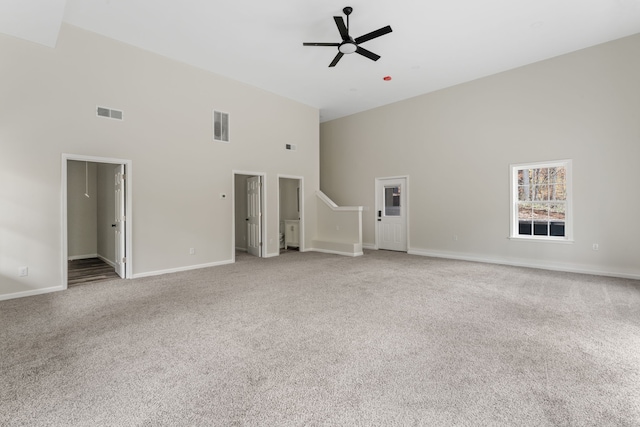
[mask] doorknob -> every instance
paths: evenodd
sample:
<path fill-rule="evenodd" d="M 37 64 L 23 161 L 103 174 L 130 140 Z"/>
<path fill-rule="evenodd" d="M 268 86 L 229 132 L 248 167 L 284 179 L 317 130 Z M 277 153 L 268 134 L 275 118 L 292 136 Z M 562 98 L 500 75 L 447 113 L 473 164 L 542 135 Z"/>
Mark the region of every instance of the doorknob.
<path fill-rule="evenodd" d="M 112 224 L 111 227 L 116 227 L 116 224 Z"/>
<path fill-rule="evenodd" d="M 246 218 L 246 221 L 249 221 L 249 218 Z"/>

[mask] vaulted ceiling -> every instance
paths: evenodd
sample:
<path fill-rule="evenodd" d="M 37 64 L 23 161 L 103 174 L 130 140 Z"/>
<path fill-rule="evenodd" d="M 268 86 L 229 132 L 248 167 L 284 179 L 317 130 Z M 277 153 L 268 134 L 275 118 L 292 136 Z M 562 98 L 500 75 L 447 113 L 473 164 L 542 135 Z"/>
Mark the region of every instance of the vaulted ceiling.
<path fill-rule="evenodd" d="M 640 32 L 640 0 L 322 0 L 241 0 L 237 1 L 199 0 L 5 0 L 0 3 L 0 32 L 54 48 L 63 22 L 232 78 L 320 109 L 321 121 L 326 121 L 447 87 Z M 367 42 L 362 46 L 382 57 L 376 62 L 357 54 L 345 55 L 335 68 L 327 67 L 337 54 L 337 47 L 303 47 L 302 42 L 337 42 L 341 39 L 332 16 L 341 16 L 344 6 L 354 7 L 350 22 L 350 35 L 356 37 L 390 24 L 394 32 Z"/>

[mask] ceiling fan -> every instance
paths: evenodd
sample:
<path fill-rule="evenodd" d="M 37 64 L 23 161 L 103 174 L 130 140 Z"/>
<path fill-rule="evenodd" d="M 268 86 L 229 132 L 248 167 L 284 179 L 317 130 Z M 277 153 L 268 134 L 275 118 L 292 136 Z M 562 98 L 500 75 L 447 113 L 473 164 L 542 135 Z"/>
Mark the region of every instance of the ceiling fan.
<path fill-rule="evenodd" d="M 346 6 L 343 11 L 347 18 L 346 26 L 344 20 L 341 16 L 334 16 L 334 20 L 338 28 L 339 33 L 342 38 L 342 42 L 336 43 L 303 43 L 303 46 L 329 46 L 338 47 L 338 53 L 328 67 L 334 67 L 345 54 L 357 53 L 374 61 L 378 60 L 380 56 L 370 51 L 363 48 L 359 45 L 373 39 L 392 32 L 391 26 L 387 26 L 353 39 L 349 34 L 349 16 L 352 12 L 354 8 Z"/>

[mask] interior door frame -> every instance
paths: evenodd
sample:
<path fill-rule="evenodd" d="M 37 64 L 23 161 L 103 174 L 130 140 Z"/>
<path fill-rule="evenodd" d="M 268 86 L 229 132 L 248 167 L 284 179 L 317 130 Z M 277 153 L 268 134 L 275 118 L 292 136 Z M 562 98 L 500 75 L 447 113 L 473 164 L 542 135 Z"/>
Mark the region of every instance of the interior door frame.
<path fill-rule="evenodd" d="M 409 188 L 410 190 L 409 175 L 399 175 L 401 176 L 378 177 L 375 178 L 375 195 L 374 204 L 375 208 L 374 215 L 375 249 L 378 251 L 380 242 L 378 220 L 377 212 L 381 206 L 382 201 L 380 192 L 382 183 L 383 180 L 404 179 L 405 181 L 405 187 L 404 191 L 405 195 L 405 222 L 406 250 L 407 254 L 410 250 L 410 195 Z"/>
<path fill-rule="evenodd" d="M 300 176 L 281 174 L 277 174 L 278 184 L 277 188 L 278 194 L 278 204 L 277 209 L 278 227 L 279 229 L 280 213 L 280 178 L 287 179 L 298 180 L 299 184 L 299 196 L 298 194 L 299 212 L 300 217 L 299 220 L 299 251 L 302 252 L 306 251 L 305 246 L 305 237 L 304 229 L 305 231 L 304 223 L 305 225 L 304 202 L 304 176 Z M 280 255 L 279 242 L 278 243 L 278 256 Z"/>
<path fill-rule="evenodd" d="M 231 258 L 233 263 L 237 262 L 235 254 L 236 250 L 236 239 L 235 230 L 236 224 L 235 220 L 236 216 L 236 200 L 235 195 L 236 189 L 235 185 L 236 179 L 236 175 L 255 176 L 261 177 L 262 187 L 260 195 L 261 214 L 261 235 L 260 237 L 263 244 L 262 248 L 260 252 L 260 257 L 266 257 L 266 252 L 267 232 L 265 224 L 267 224 L 267 202 L 267 174 L 263 172 L 256 172 L 237 170 L 232 170 L 232 177 L 231 181 L 232 185 L 231 196 L 232 199 L 231 204 L 231 228 L 232 232 L 231 239 Z"/>
<path fill-rule="evenodd" d="M 132 190 L 133 174 L 132 160 L 126 159 L 110 158 L 63 153 L 61 163 L 61 230 L 62 252 L 61 262 L 62 274 L 62 289 L 68 289 L 68 222 L 67 201 L 68 161 L 80 161 L 105 164 L 124 165 L 126 174 L 125 185 L 125 215 L 126 219 L 125 234 L 125 248 L 127 261 L 125 267 L 125 278 L 133 278 L 133 246 L 132 242 L 133 196 Z"/>

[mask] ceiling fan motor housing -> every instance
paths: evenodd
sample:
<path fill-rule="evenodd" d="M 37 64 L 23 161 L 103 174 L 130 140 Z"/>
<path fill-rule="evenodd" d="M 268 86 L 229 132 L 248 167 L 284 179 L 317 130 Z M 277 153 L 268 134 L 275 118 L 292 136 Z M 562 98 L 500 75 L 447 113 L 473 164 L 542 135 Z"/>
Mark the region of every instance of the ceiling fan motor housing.
<path fill-rule="evenodd" d="M 327 43 L 323 42 L 311 43 L 303 43 L 304 46 L 324 46 L 337 47 L 339 51 L 329 66 L 333 68 L 345 54 L 357 53 L 374 61 L 378 60 L 380 56 L 361 47 L 360 44 L 389 33 L 392 32 L 391 26 L 387 26 L 358 37 L 354 39 L 349 33 L 349 16 L 353 11 L 352 7 L 347 6 L 342 11 L 346 15 L 347 21 L 345 26 L 344 19 L 340 16 L 334 16 L 334 20 L 342 39 L 339 43 Z"/>

